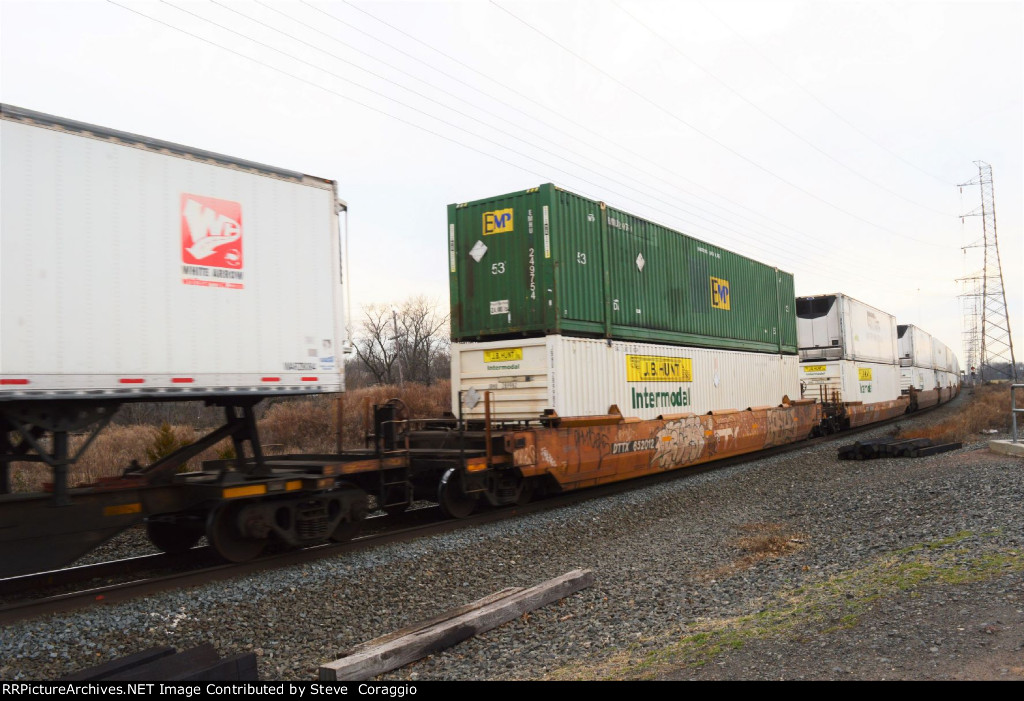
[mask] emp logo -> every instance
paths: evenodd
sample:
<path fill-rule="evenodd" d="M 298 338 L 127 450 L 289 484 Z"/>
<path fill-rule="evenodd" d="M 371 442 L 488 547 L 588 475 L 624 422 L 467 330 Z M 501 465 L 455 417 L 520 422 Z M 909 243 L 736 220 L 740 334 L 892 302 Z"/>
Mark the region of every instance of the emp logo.
<path fill-rule="evenodd" d="M 710 280 L 711 302 L 713 308 L 727 310 L 731 310 L 730 289 L 729 281 L 711 276 Z"/>
<path fill-rule="evenodd" d="M 242 220 L 240 203 L 213 198 L 183 193 L 180 202 L 182 250 L 182 260 L 184 264 L 233 269 L 242 269 Z"/>
<path fill-rule="evenodd" d="M 507 209 L 497 210 L 483 213 L 483 235 L 487 235 L 510 232 L 513 230 L 513 209 L 509 208 Z"/>

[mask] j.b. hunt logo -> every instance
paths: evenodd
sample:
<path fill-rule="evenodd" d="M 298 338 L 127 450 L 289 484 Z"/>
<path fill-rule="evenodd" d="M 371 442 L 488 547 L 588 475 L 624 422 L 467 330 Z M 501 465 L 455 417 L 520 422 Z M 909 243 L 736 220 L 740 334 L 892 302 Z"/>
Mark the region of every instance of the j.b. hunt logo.
<path fill-rule="evenodd" d="M 241 203 L 191 194 L 182 193 L 180 203 L 182 250 L 182 280 L 184 284 L 235 289 L 243 289 L 243 236 Z"/>

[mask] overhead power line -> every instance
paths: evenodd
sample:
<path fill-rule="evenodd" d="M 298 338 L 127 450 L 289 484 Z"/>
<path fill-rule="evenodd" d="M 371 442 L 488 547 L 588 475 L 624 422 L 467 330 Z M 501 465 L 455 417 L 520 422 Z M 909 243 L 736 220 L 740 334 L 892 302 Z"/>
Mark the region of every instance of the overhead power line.
<path fill-rule="evenodd" d="M 651 99 L 631 86 L 612 75 L 588 59 L 501 5 L 495 0 L 490 0 L 491 4 L 507 14 L 528 28 L 546 39 L 602 75 L 684 126 L 749 164 L 788 186 L 837 211 L 879 230 L 901 238 L 905 238 L 921 245 L 939 248 L 939 244 L 909 236 L 867 219 L 836 204 L 804 188 L 736 150 L 682 118 L 677 114 Z"/>
<path fill-rule="evenodd" d="M 491 124 L 453 108 L 448 104 L 408 88 L 386 77 L 357 65 L 331 52 L 325 50 L 269 24 L 215 0 L 211 0 L 212 3 L 253 22 L 382 80 L 410 92 L 431 102 L 533 148 L 578 167 L 587 168 L 583 164 L 569 159 L 554 152 L 537 146 L 532 142 L 506 130 L 498 129 Z M 652 190 L 668 197 L 673 194 L 656 188 L 641 189 L 629 183 L 603 174 L 604 179 L 617 184 L 692 217 L 721 227 L 726 231 L 756 244 L 758 240 L 754 238 L 748 233 L 723 224 L 720 218 L 711 218 L 691 211 L 680 205 L 678 197 L 670 200 L 652 195 Z M 365 53 L 329 34 L 307 24 L 277 9 L 256 0 L 258 4 L 304 27 L 358 52 L 434 89 L 506 123 L 512 124 L 494 112 L 477 106 L 440 87 L 421 79 L 394 65 Z M 760 246 L 755 247 L 771 254 L 776 254 L 780 248 L 801 256 L 805 252 L 776 244 L 773 249 L 766 249 Z M 198 18 L 205 19 L 194 13 L 166 3 Z M 528 132 L 550 143 L 555 143 L 532 132 Z M 673 216 L 663 210 L 653 208 L 657 211 Z M 581 155 L 574 151 L 565 149 L 574 155 Z M 578 177 L 577 173 L 561 172 Z M 206 19 L 218 27 L 223 26 Z M 708 211 L 699 207 L 693 207 L 701 211 Z M 591 158 L 582 156 L 588 160 L 597 163 Z M 236 30 L 229 30 L 241 35 Z"/>
<path fill-rule="evenodd" d="M 667 39 L 619 3 L 612 0 L 615 6 L 635 22 L 685 60 L 702 71 L 749 106 L 787 132 L 814 150 L 862 180 L 883 191 L 906 202 L 944 217 L 952 216 L 909 198 L 887 187 L 874 178 L 868 176 L 832 155 L 774 116 L 740 92 L 715 73 L 685 53 L 674 43 Z"/>
<path fill-rule="evenodd" d="M 774 62 L 764 53 L 760 51 L 736 29 L 719 15 L 707 3 L 697 0 L 702 8 L 740 39 L 759 59 L 770 66 L 777 72 L 783 76 L 823 108 L 875 146 L 884 151 L 901 162 L 940 183 L 947 186 L 953 183 L 947 180 L 937 176 L 915 164 L 875 139 L 826 103 Z"/>
<path fill-rule="evenodd" d="M 516 95 L 525 102 L 536 106 L 546 112 L 566 121 L 579 129 L 605 141 L 608 137 L 597 132 L 585 124 L 576 120 L 525 93 L 455 57 L 361 7 L 347 0 L 342 0 L 346 5 L 433 52 L 481 77 L 499 87 L 505 92 Z M 815 235 L 795 229 L 750 207 L 689 178 L 659 162 L 645 156 L 641 153 L 630 151 L 629 157 L 651 166 L 678 179 L 689 186 L 708 193 L 721 200 L 782 228 L 786 231 L 798 233 L 810 239 L 814 239 Z M 569 137 L 603 153 L 608 153 L 581 140 L 573 132 L 559 131 Z M 306 0 L 299 1 L 333 18 L 334 15 L 314 6 Z M 714 206 L 721 206 L 701 196 L 687 193 Z M 631 162 L 614 156 L 617 162 L 633 166 Z M 751 218 L 735 213 L 738 217 L 753 223 Z"/>
<path fill-rule="evenodd" d="M 113 0 L 107 0 L 112 4 L 147 19 L 283 75 L 358 105 L 375 113 L 380 114 L 464 148 L 544 179 L 549 177 L 522 164 L 507 159 L 402 117 L 398 116 L 314 81 L 310 80 L 184 29 L 121 4 Z M 243 34 L 226 28 L 218 23 L 206 20 L 210 24 L 295 60 L 308 65 L 312 64 Z M 453 127 L 470 135 L 476 135 L 459 127 L 369 88 L 369 91 Z M 848 271 L 843 273 L 877 282 L 882 280 L 879 278 L 871 278 Z M 521 157 L 531 158 L 495 142 L 493 144 L 509 150 Z M 350 83 L 354 82 L 325 70 L 326 72 Z M 811 265 L 806 271 L 819 271 L 818 267 Z M 583 191 L 582 194 L 593 199 L 601 199 Z M 570 177 L 579 178 L 579 176 L 569 173 Z M 194 13 L 183 11 L 195 17 Z M 168 2 L 164 2 L 172 7 L 176 7 Z M 538 161 L 541 165 L 550 166 Z M 323 71 L 322 67 L 314 66 Z"/>

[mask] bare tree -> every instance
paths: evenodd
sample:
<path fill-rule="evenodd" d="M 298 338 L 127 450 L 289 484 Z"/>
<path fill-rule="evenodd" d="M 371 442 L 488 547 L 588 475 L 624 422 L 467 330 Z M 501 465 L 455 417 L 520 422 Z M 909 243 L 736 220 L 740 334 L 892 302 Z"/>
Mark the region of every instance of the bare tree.
<path fill-rule="evenodd" d="M 411 298 L 396 306 L 373 304 L 365 308 L 355 345 L 359 366 L 349 375 L 357 377 L 365 370 L 379 385 L 407 381 L 429 384 L 448 374 L 449 360 L 449 317 L 439 312 L 434 304 L 422 296 Z"/>
<path fill-rule="evenodd" d="M 396 379 L 395 363 L 398 359 L 397 347 L 394 334 L 390 329 L 392 318 L 390 310 L 386 305 L 372 304 L 363 309 L 364 316 L 355 340 L 355 347 L 358 359 L 373 376 L 377 384 L 393 384 Z"/>
<path fill-rule="evenodd" d="M 438 372 L 440 362 L 448 357 L 449 339 L 449 316 L 438 313 L 436 307 L 421 296 L 406 300 L 397 311 L 399 366 L 406 380 L 423 383 L 429 385 L 439 377 Z"/>

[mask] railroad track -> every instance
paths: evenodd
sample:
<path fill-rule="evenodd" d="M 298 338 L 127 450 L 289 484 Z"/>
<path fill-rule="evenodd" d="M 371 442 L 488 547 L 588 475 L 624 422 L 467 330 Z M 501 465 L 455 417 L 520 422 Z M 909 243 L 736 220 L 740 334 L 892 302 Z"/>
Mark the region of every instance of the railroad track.
<path fill-rule="evenodd" d="M 552 496 L 526 505 L 486 510 L 463 519 L 443 519 L 437 507 L 415 508 L 397 515 L 367 518 L 360 533 L 351 542 L 328 544 L 268 554 L 244 563 L 225 563 L 208 547 L 198 547 L 179 555 L 159 554 L 142 556 L 10 578 L 0 579 L 0 624 L 97 605 L 107 605 L 177 588 L 183 588 L 309 562 L 426 536 L 440 534 L 540 512 L 558 509 L 574 504 L 651 486 L 666 481 L 707 472 L 848 439 L 860 433 L 926 414 L 938 406 L 915 413 L 829 435 L 685 468 Z"/>

